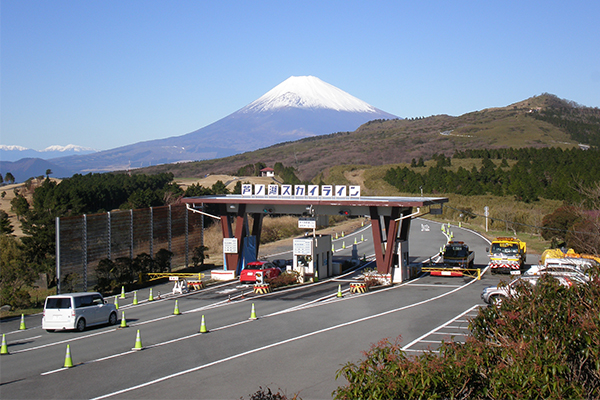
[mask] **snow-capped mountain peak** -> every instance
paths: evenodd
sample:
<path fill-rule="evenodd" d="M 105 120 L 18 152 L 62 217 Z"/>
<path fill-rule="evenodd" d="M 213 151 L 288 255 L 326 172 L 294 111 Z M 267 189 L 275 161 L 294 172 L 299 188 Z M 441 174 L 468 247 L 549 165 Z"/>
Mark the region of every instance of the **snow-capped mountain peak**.
<path fill-rule="evenodd" d="M 0 144 L 0 150 L 9 151 L 22 151 L 29 150 L 29 149 L 22 146 L 14 145 L 4 145 Z"/>
<path fill-rule="evenodd" d="M 46 152 L 57 152 L 55 151 L 62 152 L 95 152 L 96 150 L 94 149 L 76 145 L 70 144 L 69 144 L 65 146 L 57 145 L 52 145 L 41 151 Z"/>
<path fill-rule="evenodd" d="M 270 111 L 283 108 L 328 109 L 339 111 L 377 113 L 376 108 L 338 88 L 325 82 L 314 76 L 292 76 L 266 93 L 261 97 L 240 110 L 242 113 L 253 112 L 259 112 Z"/>

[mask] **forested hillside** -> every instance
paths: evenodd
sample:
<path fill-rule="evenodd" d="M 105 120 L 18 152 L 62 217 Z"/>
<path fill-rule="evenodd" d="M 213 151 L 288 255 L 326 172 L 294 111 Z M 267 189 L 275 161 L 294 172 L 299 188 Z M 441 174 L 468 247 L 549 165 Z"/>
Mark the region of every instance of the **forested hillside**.
<path fill-rule="evenodd" d="M 510 196 L 517 200 L 528 202 L 535 201 L 540 197 L 571 202 L 581 201 L 581 194 L 575 189 L 581 187 L 589 187 L 600 181 L 600 152 L 597 148 L 588 150 L 551 148 L 543 149 L 524 148 L 520 149 L 470 150 L 456 152 L 452 158 L 441 155 L 436 156 L 437 164 L 421 174 L 407 167 L 390 168 L 385 175 L 384 180 L 394 186 L 400 191 L 410 193 L 419 193 L 421 188 L 427 193 L 453 193 L 465 195 L 481 195 L 490 194 L 498 196 Z M 483 160 L 480 169 L 473 166 L 470 171 L 460 166 L 456 172 L 451 169 L 453 159 L 462 159 L 473 158 Z M 513 166 L 509 166 L 508 160 L 514 160 Z"/>
<path fill-rule="evenodd" d="M 137 170 L 136 173 L 172 172 L 175 177 L 201 177 L 207 174 L 234 174 L 246 165 L 260 163 L 272 167 L 276 162 L 295 167 L 297 177 L 302 181 L 311 180 L 328 168 L 338 165 L 368 165 L 372 166 L 403 163 L 408 163 L 413 159 L 430 160 L 435 153 L 450 157 L 457 151 L 477 149 L 540 148 L 558 147 L 564 149 L 577 148 L 580 144 L 596 146 L 600 141 L 600 109 L 584 107 L 548 94 L 543 94 L 505 107 L 484 109 L 455 117 L 446 115 L 388 120 L 376 120 L 368 122 L 353 132 L 340 132 L 288 142 L 222 159 L 156 166 Z"/>

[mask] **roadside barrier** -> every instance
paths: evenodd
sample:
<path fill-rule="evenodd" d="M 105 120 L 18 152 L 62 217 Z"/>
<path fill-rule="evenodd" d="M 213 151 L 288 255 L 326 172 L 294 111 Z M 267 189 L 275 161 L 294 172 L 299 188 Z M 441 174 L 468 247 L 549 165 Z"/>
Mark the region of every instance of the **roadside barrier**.
<path fill-rule="evenodd" d="M 249 319 L 251 320 L 255 320 L 258 319 L 256 314 L 255 307 L 254 303 L 252 303 L 251 315 Z"/>
<path fill-rule="evenodd" d="M 199 332 L 202 333 L 207 333 L 208 331 L 206 327 L 205 320 L 205 318 L 203 314 L 202 316 L 200 330 Z"/>
<path fill-rule="evenodd" d="M 24 318 L 24 314 L 21 315 L 21 320 L 19 330 L 26 330 L 25 320 Z"/>
<path fill-rule="evenodd" d="M 0 355 L 5 355 L 9 354 L 6 341 L 5 334 L 2 334 L 2 340 L 0 350 Z"/>
<path fill-rule="evenodd" d="M 342 298 L 343 296 L 341 288 L 341 283 L 339 286 L 338 284 L 338 289 L 337 296 L 338 298 Z"/>
<path fill-rule="evenodd" d="M 176 300 L 173 314 L 176 315 L 180 315 L 180 313 L 178 305 L 178 300 Z"/>
<path fill-rule="evenodd" d="M 271 284 L 266 283 L 264 284 L 255 284 L 253 289 L 254 293 L 263 294 L 269 293 L 272 291 L 270 285 Z"/>
<path fill-rule="evenodd" d="M 125 312 L 123 310 L 122 312 L 122 316 L 121 321 L 120 328 L 126 328 L 128 327 L 125 316 Z"/>
<path fill-rule="evenodd" d="M 200 290 L 205 288 L 204 282 L 202 281 L 196 281 L 198 282 L 193 281 L 192 282 L 188 282 L 188 288 L 194 290 Z"/>
<path fill-rule="evenodd" d="M 369 291 L 368 287 L 365 282 L 351 282 L 350 285 L 350 292 L 353 293 L 365 293 Z"/>
<path fill-rule="evenodd" d="M 131 349 L 134 350 L 138 351 L 143 349 L 142 343 L 141 340 L 140 330 L 138 328 L 134 348 Z"/>
<path fill-rule="evenodd" d="M 120 295 L 121 299 L 125 299 L 126 297 L 124 285 L 123 287 L 122 285 L 121 296 Z"/>
<path fill-rule="evenodd" d="M 460 277 L 467 276 L 475 278 L 478 280 L 481 280 L 481 269 L 459 268 L 453 268 L 435 267 L 423 267 L 420 269 L 424 272 L 429 272 L 431 276 L 439 276 Z"/>
<path fill-rule="evenodd" d="M 62 367 L 66 368 L 70 368 L 73 367 L 73 364 L 70 349 L 70 345 L 67 345 L 66 353 L 65 357 L 64 366 Z"/>

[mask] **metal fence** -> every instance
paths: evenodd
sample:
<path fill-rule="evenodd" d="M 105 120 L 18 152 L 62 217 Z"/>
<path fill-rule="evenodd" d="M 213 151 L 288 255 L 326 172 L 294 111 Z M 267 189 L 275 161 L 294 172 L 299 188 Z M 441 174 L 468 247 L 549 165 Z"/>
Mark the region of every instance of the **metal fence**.
<path fill-rule="evenodd" d="M 61 284 L 68 275 L 74 291 L 86 291 L 93 288 L 97 283 L 96 268 L 100 260 L 105 259 L 115 260 L 122 257 L 135 258 L 138 254 L 146 253 L 152 257 L 161 249 L 170 250 L 174 255 L 171 261 L 172 267 L 186 266 L 190 264 L 194 248 L 203 244 L 203 219 L 202 215 L 188 211 L 185 205 L 170 205 L 166 206 L 134 210 L 114 211 L 106 213 L 60 218 L 56 218 L 56 254 L 57 276 L 59 284 L 58 290 L 62 292 Z"/>

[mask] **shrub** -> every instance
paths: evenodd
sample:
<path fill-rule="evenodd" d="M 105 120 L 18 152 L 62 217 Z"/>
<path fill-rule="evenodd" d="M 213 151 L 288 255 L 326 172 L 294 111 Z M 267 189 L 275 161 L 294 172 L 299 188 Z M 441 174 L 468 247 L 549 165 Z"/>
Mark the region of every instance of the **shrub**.
<path fill-rule="evenodd" d="M 274 278 L 268 280 L 268 282 L 271 286 L 271 288 L 274 288 L 287 286 L 297 284 L 299 275 L 296 271 L 287 271 L 282 273 L 278 276 Z"/>
<path fill-rule="evenodd" d="M 590 283 L 566 288 L 549 276 L 543 277 L 532 289 L 524 286 L 517 289 L 519 294 L 504 301 L 500 307 L 486 307 L 471 322 L 472 336 L 463 344 L 450 342 L 441 344 L 439 355 L 429 352 L 413 358 L 407 357 L 400 347 L 399 338 L 394 343 L 386 339 L 373 346 L 358 364 L 347 363 L 336 375 L 345 377 L 349 383 L 333 392 L 337 399 L 372 398 L 447 398 L 460 399 L 561 398 L 600 399 L 600 285 L 599 270 L 594 270 Z"/>

